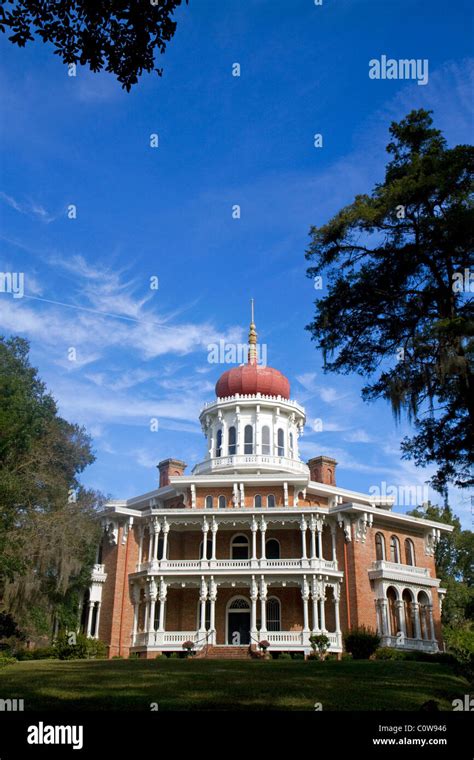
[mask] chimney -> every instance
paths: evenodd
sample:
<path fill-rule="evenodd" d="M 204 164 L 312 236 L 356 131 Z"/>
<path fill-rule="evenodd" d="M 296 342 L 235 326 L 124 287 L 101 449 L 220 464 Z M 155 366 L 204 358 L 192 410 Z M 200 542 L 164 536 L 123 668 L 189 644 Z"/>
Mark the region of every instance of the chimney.
<path fill-rule="evenodd" d="M 335 459 L 325 456 L 311 458 L 307 463 L 310 470 L 310 480 L 322 483 L 326 485 L 335 486 L 336 484 L 336 470 L 337 462 Z"/>
<path fill-rule="evenodd" d="M 187 467 L 186 463 L 180 460 L 169 458 L 158 463 L 159 473 L 159 487 L 161 488 L 170 484 L 170 477 L 183 475 L 184 471 Z"/>

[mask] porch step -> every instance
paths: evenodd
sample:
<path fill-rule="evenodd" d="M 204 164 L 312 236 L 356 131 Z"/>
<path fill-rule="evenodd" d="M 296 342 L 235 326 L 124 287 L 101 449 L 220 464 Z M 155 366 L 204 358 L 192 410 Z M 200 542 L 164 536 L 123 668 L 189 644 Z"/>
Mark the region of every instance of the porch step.
<path fill-rule="evenodd" d="M 196 658 L 218 659 L 241 660 L 250 659 L 249 649 L 248 645 L 242 646 L 211 645 L 197 653 Z"/>

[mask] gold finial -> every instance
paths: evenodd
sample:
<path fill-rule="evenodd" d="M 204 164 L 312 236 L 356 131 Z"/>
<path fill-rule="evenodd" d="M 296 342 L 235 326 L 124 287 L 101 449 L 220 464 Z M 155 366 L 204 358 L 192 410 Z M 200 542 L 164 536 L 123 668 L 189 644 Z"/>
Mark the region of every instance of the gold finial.
<path fill-rule="evenodd" d="M 254 300 L 252 297 L 251 302 L 251 320 L 248 339 L 249 346 L 248 355 L 248 364 L 257 364 L 257 352 L 256 348 L 257 340 L 257 336 L 256 327 L 254 321 Z"/>

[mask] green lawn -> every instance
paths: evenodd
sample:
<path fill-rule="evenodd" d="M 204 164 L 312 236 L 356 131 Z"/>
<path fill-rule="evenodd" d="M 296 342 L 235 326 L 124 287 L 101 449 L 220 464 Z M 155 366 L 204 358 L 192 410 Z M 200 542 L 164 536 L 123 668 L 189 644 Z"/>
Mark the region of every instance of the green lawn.
<path fill-rule="evenodd" d="M 0 698 L 24 698 L 26 710 L 151 710 L 150 703 L 158 703 L 160 710 L 314 710 L 315 703 L 321 702 L 324 710 L 417 710 L 426 700 L 436 700 L 441 710 L 452 710 L 451 701 L 469 692 L 468 683 L 445 665 L 419 662 L 375 661 L 310 662 L 298 661 L 256 661 L 162 660 L 65 661 L 46 660 L 15 663 L 0 670 Z"/>

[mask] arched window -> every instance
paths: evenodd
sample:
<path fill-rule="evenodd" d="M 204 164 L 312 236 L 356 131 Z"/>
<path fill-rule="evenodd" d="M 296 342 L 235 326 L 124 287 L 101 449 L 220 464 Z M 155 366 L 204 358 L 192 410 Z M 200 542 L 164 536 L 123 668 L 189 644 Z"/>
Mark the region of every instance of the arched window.
<path fill-rule="evenodd" d="M 262 431 L 262 455 L 270 455 L 271 451 L 270 444 L 270 430 L 269 426 L 263 426 Z"/>
<path fill-rule="evenodd" d="M 413 601 L 411 593 L 408 589 L 405 589 L 402 594 L 402 598 L 404 609 L 405 618 L 406 632 L 408 638 L 415 638 L 415 633 L 414 612 L 412 603 Z"/>
<path fill-rule="evenodd" d="M 405 545 L 405 558 L 406 564 L 414 566 L 416 564 L 415 559 L 415 551 L 413 542 L 411 539 L 407 538 L 404 543 Z"/>
<path fill-rule="evenodd" d="M 225 509 L 227 505 L 227 501 L 225 496 L 223 495 L 219 495 L 218 500 L 218 508 L 221 509 Z"/>
<path fill-rule="evenodd" d="M 392 562 L 396 563 L 400 563 L 400 545 L 399 540 L 396 536 L 392 535 L 390 542 L 390 558 Z"/>
<path fill-rule="evenodd" d="M 283 429 L 278 429 L 277 434 L 277 450 L 278 456 L 284 456 L 285 452 L 284 443 L 284 433 Z"/>
<path fill-rule="evenodd" d="M 249 559 L 249 542 L 248 538 L 244 535 L 237 535 L 232 539 L 231 546 L 231 559 Z"/>
<path fill-rule="evenodd" d="M 267 559 L 280 559 L 280 547 L 279 542 L 275 539 L 268 539 L 266 542 L 266 555 Z"/>
<path fill-rule="evenodd" d="M 276 507 L 275 506 L 275 497 L 273 494 L 269 494 L 267 497 L 267 507 L 272 508 Z"/>
<path fill-rule="evenodd" d="M 266 604 L 267 631 L 277 631 L 281 630 L 281 608 L 279 599 L 275 597 L 269 597 Z"/>
<path fill-rule="evenodd" d="M 205 505 L 206 509 L 212 509 L 214 506 L 214 500 L 213 496 L 209 495 L 207 495 L 205 501 Z"/>
<path fill-rule="evenodd" d="M 206 553 L 203 557 L 203 546 L 204 542 L 202 540 L 200 543 L 199 554 L 199 558 L 202 559 L 210 559 L 212 556 L 212 539 L 208 538 L 206 544 Z"/>
<path fill-rule="evenodd" d="M 377 532 L 375 536 L 376 560 L 385 560 L 385 539 L 382 533 Z"/>
<path fill-rule="evenodd" d="M 220 428 L 217 432 L 216 443 L 216 457 L 221 457 L 222 455 L 222 431 Z"/>
<path fill-rule="evenodd" d="M 229 428 L 228 435 L 229 440 L 228 443 L 228 454 L 229 456 L 237 454 L 236 453 L 236 428 L 233 426 Z"/>
<path fill-rule="evenodd" d="M 293 434 L 291 431 L 289 434 L 289 455 L 292 459 L 294 455 L 294 439 Z"/>
<path fill-rule="evenodd" d="M 246 425 L 244 431 L 244 454 L 253 454 L 253 429 L 251 425 Z"/>
<path fill-rule="evenodd" d="M 262 506 L 262 499 L 261 495 L 257 494 L 254 498 L 254 507 L 257 508 L 261 508 Z"/>

